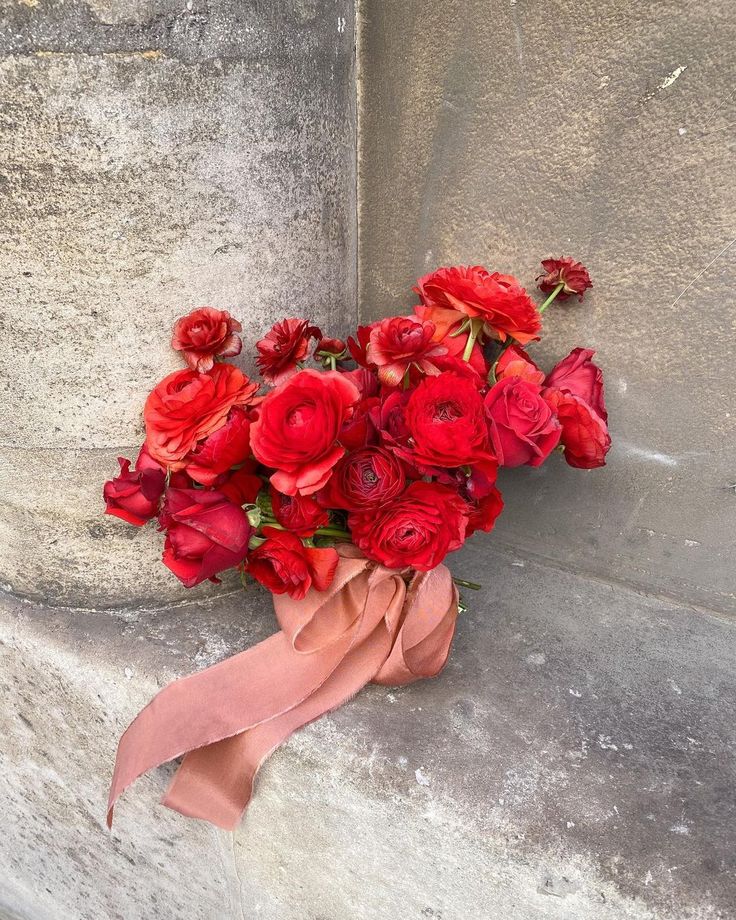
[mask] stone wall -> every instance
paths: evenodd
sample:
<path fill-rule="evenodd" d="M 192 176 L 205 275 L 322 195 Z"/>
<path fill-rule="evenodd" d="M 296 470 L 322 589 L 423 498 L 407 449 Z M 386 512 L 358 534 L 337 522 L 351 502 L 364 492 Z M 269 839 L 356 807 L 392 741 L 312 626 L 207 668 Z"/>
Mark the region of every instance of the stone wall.
<path fill-rule="evenodd" d="M 614 446 L 606 470 L 582 474 L 556 461 L 537 471 L 515 469 L 501 479 L 507 509 L 491 539 L 566 567 L 633 584 L 715 610 L 735 611 L 736 517 L 736 449 L 733 374 L 736 185 L 733 180 L 733 124 L 736 111 L 731 62 L 736 36 L 732 4 L 718 0 L 682 4 L 678 0 L 534 3 L 527 0 L 381 3 L 364 0 L 361 27 L 360 291 L 366 315 L 373 318 L 413 305 L 412 279 L 439 265 L 464 261 L 518 274 L 531 287 L 543 256 L 568 254 L 586 262 L 596 283 L 592 296 L 552 308 L 545 317 L 545 339 L 532 353 L 548 368 L 575 344 L 595 347 L 605 372 Z"/>
<path fill-rule="evenodd" d="M 348 0 L 283 2 L 219 0 L 40 3 L 4 3 L 0 15 L 0 179 L 1 321 L 5 357 L 0 375 L 0 579 L 10 591 L 49 603 L 99 607 L 176 599 L 186 592 L 160 564 L 160 538 L 151 527 L 140 531 L 102 514 L 101 488 L 120 454 L 134 457 L 142 438 L 141 407 L 154 381 L 182 365 L 167 342 L 173 319 L 197 305 L 212 304 L 229 310 L 244 322 L 244 365 L 255 341 L 278 316 L 305 314 L 335 330 L 355 320 L 355 142 L 353 13 Z"/>

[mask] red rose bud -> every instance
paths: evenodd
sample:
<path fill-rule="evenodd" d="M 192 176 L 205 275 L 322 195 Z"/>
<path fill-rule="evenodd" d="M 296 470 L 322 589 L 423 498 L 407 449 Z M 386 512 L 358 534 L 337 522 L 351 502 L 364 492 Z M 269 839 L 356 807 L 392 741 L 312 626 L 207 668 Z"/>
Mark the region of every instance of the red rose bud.
<path fill-rule="evenodd" d="M 378 509 L 350 514 L 349 523 L 354 541 L 367 557 L 388 567 L 399 569 L 410 567 L 427 572 L 441 563 L 447 554 L 463 545 L 468 520 L 466 503 L 454 489 L 435 483 L 418 481 L 410 484 L 400 497 Z"/>
<path fill-rule="evenodd" d="M 185 459 L 187 473 L 195 481 L 205 486 L 211 486 L 220 475 L 228 471 L 234 466 L 241 463 L 248 457 L 250 450 L 250 422 L 244 410 L 236 406 L 230 413 L 224 425 L 199 444 Z"/>
<path fill-rule="evenodd" d="M 359 396 L 357 388 L 341 373 L 304 370 L 269 393 L 260 405 L 259 417 L 251 426 L 251 444 L 254 456 L 264 465 L 276 470 L 270 481 L 277 490 L 287 495 L 312 494 L 322 488 L 327 482 L 334 466 L 346 451 L 337 442 L 343 426 L 351 417 Z"/>
<path fill-rule="evenodd" d="M 144 408 L 144 418 L 146 426 L 146 445 L 151 456 L 157 461 L 173 470 L 182 469 L 185 464 L 184 457 L 193 450 L 198 441 L 205 438 L 224 425 L 232 407 L 252 403 L 258 385 L 250 381 L 237 367 L 226 363 L 215 365 L 209 373 L 204 374 L 189 370 L 178 371 L 164 378 L 149 395 Z"/>
<path fill-rule="evenodd" d="M 495 487 L 485 497 L 471 504 L 466 535 L 466 539 L 476 531 L 490 532 L 493 528 L 498 517 L 502 512 L 504 505 L 501 494 Z"/>
<path fill-rule="evenodd" d="M 491 274 L 481 266 L 457 266 L 439 269 L 419 279 L 415 290 L 422 298 L 422 305 L 415 308 L 417 315 L 436 324 L 439 334 L 445 334 L 452 326 L 466 318 L 480 318 L 491 332 L 503 342 L 510 336 L 523 344 L 539 338 L 541 323 L 537 308 L 515 277 L 495 272 Z"/>
<path fill-rule="evenodd" d="M 316 530 L 329 524 L 329 514 L 313 497 L 298 495 L 291 496 L 283 495 L 272 487 L 270 491 L 271 503 L 274 516 L 279 524 L 298 536 L 304 538 L 311 537 Z"/>
<path fill-rule="evenodd" d="M 140 527 L 157 515 L 160 500 L 165 484 L 165 472 L 142 448 L 135 472 L 130 470 L 130 461 L 124 458 L 118 458 L 121 474 L 104 484 L 103 494 L 106 505 L 105 513 L 118 517 L 127 522 Z"/>
<path fill-rule="evenodd" d="M 199 489 L 168 489 L 160 520 L 166 534 L 163 562 L 189 589 L 207 579 L 217 581 L 216 574 L 237 565 L 245 559 L 252 530 L 245 512 L 219 492 Z"/>
<path fill-rule="evenodd" d="M 585 290 L 593 286 L 588 272 L 582 263 L 575 261 L 571 258 L 551 259 L 541 261 L 545 273 L 537 277 L 538 287 L 545 293 L 551 293 L 560 284 L 564 285 L 557 296 L 560 301 L 576 293 L 582 301 Z"/>
<path fill-rule="evenodd" d="M 259 493 L 263 488 L 264 484 L 260 476 L 256 474 L 257 464 L 252 460 L 247 460 L 240 469 L 233 471 L 223 482 L 217 481 L 216 489 L 237 505 L 253 504 Z"/>
<path fill-rule="evenodd" d="M 392 451 L 376 446 L 370 446 L 349 454 L 340 461 L 321 498 L 325 506 L 355 511 L 374 508 L 393 500 L 403 492 L 406 480 L 406 473 L 401 463 Z"/>
<path fill-rule="evenodd" d="M 412 459 L 421 468 L 451 468 L 470 465 L 492 457 L 483 400 L 474 381 L 451 372 L 445 372 L 436 377 L 425 377 L 412 393 L 406 407 L 405 422 L 413 440 Z"/>
<path fill-rule="evenodd" d="M 545 375 L 531 359 L 523 348 L 512 344 L 504 350 L 496 363 L 494 372 L 496 381 L 509 377 L 515 376 L 534 384 L 541 385 L 544 381 Z"/>
<path fill-rule="evenodd" d="M 321 331 L 306 320 L 298 319 L 286 319 L 275 324 L 262 340 L 255 343 L 258 353 L 257 364 L 264 380 L 275 386 L 283 383 L 298 372 L 298 365 L 308 356 L 311 338 L 321 338 Z"/>
<path fill-rule="evenodd" d="M 543 396 L 556 414 L 562 428 L 561 441 L 564 447 L 564 458 L 572 468 L 591 469 L 604 466 L 606 455 L 611 445 L 611 440 L 605 420 L 594 411 L 589 404 L 579 397 L 556 389 L 546 389 Z"/>
<path fill-rule="evenodd" d="M 589 349 L 575 348 L 568 356 L 557 364 L 547 377 L 545 381 L 545 386 L 555 388 L 578 397 L 590 405 L 593 410 L 606 422 L 607 414 L 604 398 L 603 375 L 601 369 L 591 361 L 596 351 Z"/>
<path fill-rule="evenodd" d="M 189 367 L 193 370 L 205 373 L 213 367 L 215 358 L 233 357 L 239 354 L 243 345 L 237 333 L 242 330 L 241 324 L 227 312 L 208 307 L 204 307 L 193 311 L 175 322 L 171 345 L 176 350 L 181 351 Z"/>
<path fill-rule="evenodd" d="M 491 439 L 500 465 L 513 467 L 525 464 L 535 467 L 541 465 L 558 443 L 561 435 L 560 425 L 547 404 L 541 396 L 541 387 L 517 377 L 507 377 L 494 385 L 486 396 L 485 405 L 490 424 Z"/>
<path fill-rule="evenodd" d="M 250 574 L 274 594 L 288 593 L 293 599 L 302 600 L 312 585 L 318 591 L 325 591 L 333 580 L 339 557 L 335 549 L 331 548 L 320 549 L 305 547 L 297 535 L 265 526 L 262 531 L 267 538 L 264 543 L 251 552 L 247 562 L 247 568 Z"/>
<path fill-rule="evenodd" d="M 433 341 L 435 327 L 433 323 L 423 321 L 415 317 L 394 317 L 377 322 L 372 328 L 367 351 L 367 360 L 378 368 L 378 378 L 383 386 L 396 387 L 400 385 L 405 375 L 412 367 L 424 374 L 438 374 L 438 370 L 433 362 L 434 358 L 447 353 L 447 348 Z"/>
<path fill-rule="evenodd" d="M 316 360 L 320 361 L 325 368 L 335 370 L 337 364 L 350 358 L 346 342 L 337 338 L 320 338 L 313 352 Z"/>

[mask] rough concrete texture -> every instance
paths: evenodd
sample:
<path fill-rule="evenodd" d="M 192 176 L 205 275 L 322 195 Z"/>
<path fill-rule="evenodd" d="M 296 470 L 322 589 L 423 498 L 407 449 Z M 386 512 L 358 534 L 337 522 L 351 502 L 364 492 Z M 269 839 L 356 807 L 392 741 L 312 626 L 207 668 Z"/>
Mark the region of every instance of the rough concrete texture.
<path fill-rule="evenodd" d="M 277 317 L 301 313 L 339 331 L 355 319 L 355 143 L 353 14 L 348 1 L 264 3 L 259 0 L 43 3 L 27 1 L 0 4 L 0 183 L 1 323 L 5 358 L 0 376 L 0 578 L 13 592 L 51 603 L 98 607 L 154 599 L 159 603 L 182 596 L 183 589 L 161 569 L 156 539 L 101 517 L 101 485 L 114 472 L 118 454 L 134 456 L 142 437 L 141 406 L 152 384 L 182 364 L 167 344 L 173 319 L 197 305 L 213 304 L 230 310 L 244 322 L 244 365 L 255 341 Z"/>
<path fill-rule="evenodd" d="M 344 708 L 297 734 L 264 766 L 253 805 L 240 829 L 232 835 L 180 817 L 155 804 L 171 771 L 161 770 L 139 782 L 121 799 L 112 836 L 104 828 L 105 799 L 117 735 L 159 685 L 265 637 L 274 627 L 266 592 L 229 595 L 167 610 L 101 616 L 88 612 L 49 611 L 13 599 L 3 602 L 0 621 L 3 690 L 0 803 L 5 831 L 0 842 L 0 911 L 31 920 L 238 918 L 261 916 L 281 920 L 425 920 L 532 920 L 730 920 L 736 916 L 735 827 L 736 732 L 734 728 L 736 632 L 731 622 L 476 546 L 452 559 L 454 572 L 466 578 L 481 574 L 487 587 L 461 619 L 452 658 L 441 678 L 399 690 L 370 687 Z"/>
<path fill-rule="evenodd" d="M 736 102 L 731 78 L 736 29 L 732 3 L 716 0 L 701 3 L 565 0 L 553 4 L 519 0 L 464 0 L 452 3 L 362 1 L 360 24 L 360 289 L 366 319 L 412 307 L 411 280 L 440 264 L 478 262 L 517 274 L 531 287 L 543 256 L 569 254 L 588 264 L 596 287 L 584 301 L 553 307 L 545 319 L 545 342 L 533 348 L 534 357 L 548 368 L 574 345 L 594 346 L 606 372 L 614 447 L 607 470 L 583 474 L 555 461 L 539 471 L 515 471 L 501 481 L 508 508 L 496 530 L 497 541 L 566 566 L 640 586 L 717 610 L 736 611 L 733 574 L 736 561 L 736 478 L 733 397 L 733 309 L 736 189 L 732 164 Z"/>

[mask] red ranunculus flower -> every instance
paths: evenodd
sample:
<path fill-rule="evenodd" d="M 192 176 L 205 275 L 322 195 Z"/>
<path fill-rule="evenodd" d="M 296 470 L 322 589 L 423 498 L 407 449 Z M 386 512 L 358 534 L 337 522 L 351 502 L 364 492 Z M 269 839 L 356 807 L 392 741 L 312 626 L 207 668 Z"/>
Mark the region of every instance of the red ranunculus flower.
<path fill-rule="evenodd" d="M 209 373 L 204 374 L 189 370 L 178 371 L 164 378 L 149 395 L 144 410 L 147 437 L 146 445 L 151 456 L 163 465 L 175 470 L 180 469 L 185 465 L 184 457 L 192 451 L 198 441 L 205 438 L 224 425 L 230 411 L 235 405 L 245 405 L 254 401 L 253 396 L 258 387 L 235 366 L 224 363 L 215 365 Z"/>
<path fill-rule="evenodd" d="M 545 375 L 531 359 L 525 350 L 515 345 L 511 345 L 504 350 L 496 363 L 494 370 L 496 381 L 509 377 L 515 376 L 534 384 L 541 385 L 544 381 Z"/>
<path fill-rule="evenodd" d="M 321 331 L 304 319 L 286 319 L 275 324 L 262 340 L 255 343 L 259 354 L 257 362 L 261 375 L 265 381 L 273 385 L 280 385 L 298 372 L 298 364 L 308 356 L 311 338 L 321 338 Z"/>
<path fill-rule="evenodd" d="M 402 464 L 393 452 L 378 446 L 369 446 L 346 455 L 338 464 L 320 500 L 326 506 L 355 511 L 377 507 L 396 498 L 405 488 L 406 474 Z"/>
<path fill-rule="evenodd" d="M 162 562 L 188 587 L 192 587 L 207 579 L 217 581 L 216 574 L 237 565 L 245 559 L 252 530 L 244 510 L 215 490 L 169 488 L 166 493 L 164 506 L 160 519 L 162 528 L 167 530 Z"/>
<path fill-rule="evenodd" d="M 332 582 L 339 558 L 335 548 L 306 548 L 297 535 L 265 526 L 263 532 L 267 539 L 248 556 L 247 568 L 251 575 L 274 594 L 288 593 L 293 599 L 302 600 L 312 585 L 317 591 L 325 591 Z"/>
<path fill-rule="evenodd" d="M 346 451 L 337 441 L 345 422 L 350 418 L 359 397 L 358 389 L 341 373 L 304 370 L 268 394 L 260 405 L 259 417 L 251 426 L 251 443 L 254 456 L 263 464 L 276 470 L 270 481 L 278 491 L 288 495 L 313 493 L 324 487 L 335 465 Z"/>
<path fill-rule="evenodd" d="M 607 413 L 604 399 L 603 376 L 601 369 L 590 360 L 596 352 L 591 349 L 575 348 L 569 355 L 555 366 L 545 380 L 545 386 L 555 388 L 578 397 L 588 404 L 603 420 L 607 422 Z"/>
<path fill-rule="evenodd" d="M 227 312 L 209 307 L 204 307 L 193 311 L 175 322 L 171 345 L 176 350 L 181 351 L 189 367 L 193 370 L 205 373 L 213 367 L 216 357 L 231 357 L 239 354 L 243 344 L 237 333 L 242 330 L 242 325 Z"/>
<path fill-rule="evenodd" d="M 121 474 L 104 484 L 103 494 L 106 505 L 105 513 L 118 517 L 127 522 L 140 527 L 157 515 L 160 500 L 165 484 L 165 473 L 161 466 L 151 459 L 144 446 L 141 450 L 134 471 L 130 471 L 130 461 L 124 458 L 118 458 Z"/>
<path fill-rule="evenodd" d="M 554 411 L 562 427 L 561 440 L 564 447 L 564 456 L 567 463 L 574 468 L 589 469 L 605 466 L 605 457 L 611 445 L 611 440 L 605 420 L 593 410 L 589 404 L 581 398 L 569 392 L 548 388 L 543 393 L 544 398 Z"/>
<path fill-rule="evenodd" d="M 226 496 L 229 500 L 238 505 L 250 504 L 254 503 L 263 486 L 263 480 L 256 473 L 257 463 L 252 460 L 246 460 L 242 466 L 226 477 L 219 477 L 215 485 L 216 490 Z"/>
<path fill-rule="evenodd" d="M 561 433 L 558 421 L 540 394 L 542 390 L 539 386 L 517 377 L 508 377 L 496 383 L 485 397 L 486 412 L 490 421 L 491 440 L 500 464 L 509 468 L 525 464 L 536 467 L 542 463 L 559 442 Z"/>
<path fill-rule="evenodd" d="M 401 496 L 377 510 L 373 509 L 349 515 L 349 523 L 354 541 L 367 557 L 390 568 L 402 569 L 409 566 L 427 572 L 440 564 L 447 554 L 462 545 L 468 521 L 466 503 L 455 490 L 440 484 L 417 481 L 410 484 Z"/>
<path fill-rule="evenodd" d="M 471 465 L 492 456 L 489 444 L 487 423 L 482 398 L 474 381 L 452 372 L 445 372 L 436 377 L 428 377 L 421 381 L 409 398 L 406 409 L 405 420 L 412 439 L 412 458 L 420 468 L 450 468 Z"/>
<path fill-rule="evenodd" d="M 415 368 L 422 373 L 435 375 L 439 372 L 432 358 L 447 353 L 447 347 L 434 341 L 435 327 L 433 323 L 420 320 L 416 317 L 392 317 L 376 323 L 371 329 L 367 353 L 368 361 L 378 368 L 378 377 L 383 386 L 398 387 L 409 368 Z"/>
<path fill-rule="evenodd" d="M 567 258 L 541 260 L 545 273 L 537 277 L 538 287 L 545 293 L 551 293 L 561 282 L 564 286 L 556 298 L 562 300 L 576 293 L 581 301 L 586 289 L 592 288 L 592 282 L 585 266 L 571 258 Z"/>
<path fill-rule="evenodd" d="M 466 538 L 470 537 L 477 529 L 489 533 L 493 528 L 498 517 L 502 512 L 504 505 L 501 493 L 494 487 L 484 498 L 471 504 Z"/>
<path fill-rule="evenodd" d="M 538 309 L 515 277 L 495 272 L 491 274 L 481 266 L 457 266 L 439 269 L 419 279 L 415 289 L 422 299 L 422 305 L 414 309 L 421 318 L 433 321 L 442 335 L 452 326 L 467 317 L 480 317 L 502 342 L 509 336 L 524 344 L 539 337 L 541 325 Z"/>
<path fill-rule="evenodd" d="M 185 457 L 186 471 L 193 480 L 205 486 L 212 486 L 218 477 L 246 459 L 250 451 L 250 422 L 244 410 L 236 406 L 231 411 L 224 425 L 210 435 Z"/>
<path fill-rule="evenodd" d="M 411 391 L 393 390 L 381 400 L 381 404 L 371 411 L 373 422 L 380 434 L 381 442 L 391 447 L 398 445 L 407 446 L 410 435 L 405 419 L 406 406 L 411 395 Z"/>
<path fill-rule="evenodd" d="M 277 522 L 290 531 L 303 538 L 311 537 L 318 528 L 327 526 L 329 522 L 329 513 L 312 497 L 297 494 L 293 496 L 283 495 L 272 487 L 270 491 L 272 510 Z"/>

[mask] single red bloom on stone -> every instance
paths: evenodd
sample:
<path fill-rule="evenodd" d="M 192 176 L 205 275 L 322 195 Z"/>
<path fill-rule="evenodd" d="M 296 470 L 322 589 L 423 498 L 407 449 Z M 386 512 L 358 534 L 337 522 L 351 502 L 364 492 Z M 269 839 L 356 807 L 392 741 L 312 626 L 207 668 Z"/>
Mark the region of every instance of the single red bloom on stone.
<path fill-rule="evenodd" d="M 202 307 L 177 320 L 173 329 L 172 346 L 175 350 L 182 351 L 184 358 L 191 369 L 204 373 L 212 368 L 216 357 L 231 357 L 239 354 L 243 344 L 237 333 L 242 330 L 242 325 L 227 312 L 210 307 Z"/>
<path fill-rule="evenodd" d="M 409 368 L 415 368 L 424 374 L 435 375 L 440 373 L 432 359 L 447 353 L 447 348 L 433 340 L 435 329 L 434 323 L 420 320 L 416 317 L 392 317 L 375 324 L 371 331 L 367 351 L 367 360 L 378 368 L 378 377 L 383 386 L 398 387 Z"/>
<path fill-rule="evenodd" d="M 271 486 L 270 493 L 272 509 L 277 522 L 296 535 L 303 538 L 311 537 L 318 528 L 327 526 L 329 522 L 328 512 L 311 496 L 305 496 L 297 494 L 293 496 L 284 495 Z"/>
<path fill-rule="evenodd" d="M 453 266 L 439 269 L 419 279 L 415 290 L 422 299 L 422 305 L 415 307 L 415 313 L 422 318 L 434 322 L 440 334 L 444 335 L 452 326 L 466 318 L 482 318 L 491 334 L 503 341 L 510 336 L 522 344 L 538 338 L 541 327 L 540 317 L 536 306 L 515 277 L 496 272 L 490 273 L 483 266 Z"/>
<path fill-rule="evenodd" d="M 561 442 L 564 447 L 564 458 L 572 468 L 591 469 L 605 465 L 605 457 L 611 445 L 611 440 L 605 420 L 582 398 L 555 388 L 544 390 L 543 397 L 555 413 L 561 425 Z"/>
<path fill-rule="evenodd" d="M 563 300 L 574 294 L 578 294 L 579 300 L 583 299 L 585 290 L 593 287 L 588 271 L 583 264 L 568 257 L 557 259 L 546 259 L 541 262 L 545 272 L 537 278 L 539 288 L 545 293 L 550 293 L 560 284 L 565 285 L 556 298 Z"/>
<path fill-rule="evenodd" d="M 299 364 L 308 356 L 311 338 L 321 339 L 321 331 L 304 319 L 286 319 L 275 324 L 262 340 L 256 342 L 256 348 L 259 353 L 257 362 L 261 375 L 265 381 L 273 385 L 279 385 L 297 373 Z"/>
<path fill-rule="evenodd" d="M 325 591 L 332 582 L 339 559 L 337 552 L 334 548 L 319 548 L 305 547 L 300 539 L 292 533 L 264 526 L 265 542 L 251 552 L 247 561 L 247 571 L 274 594 L 288 593 L 293 599 L 302 600 L 312 585 L 318 591 Z"/>

